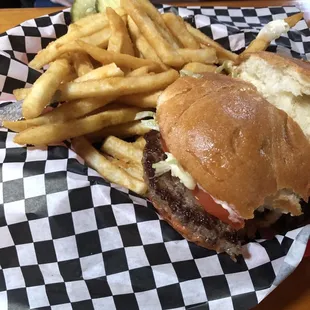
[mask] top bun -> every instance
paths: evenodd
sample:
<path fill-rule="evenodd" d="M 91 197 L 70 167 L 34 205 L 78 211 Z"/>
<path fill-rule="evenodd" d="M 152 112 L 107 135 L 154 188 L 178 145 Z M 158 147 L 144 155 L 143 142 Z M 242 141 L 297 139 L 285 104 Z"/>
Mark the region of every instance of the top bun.
<path fill-rule="evenodd" d="M 215 198 L 228 204 L 245 219 L 253 218 L 253 211 L 259 207 L 267 204 L 295 215 L 301 214 L 299 198 L 308 199 L 310 183 L 310 144 L 300 128 L 286 113 L 278 109 L 269 103 L 259 94 L 254 86 L 244 81 L 213 73 L 206 73 L 203 78 L 198 79 L 190 77 L 180 78 L 165 90 L 159 99 L 157 113 L 157 118 L 162 136 L 169 150 L 177 159 L 180 163 L 207 192 Z"/>

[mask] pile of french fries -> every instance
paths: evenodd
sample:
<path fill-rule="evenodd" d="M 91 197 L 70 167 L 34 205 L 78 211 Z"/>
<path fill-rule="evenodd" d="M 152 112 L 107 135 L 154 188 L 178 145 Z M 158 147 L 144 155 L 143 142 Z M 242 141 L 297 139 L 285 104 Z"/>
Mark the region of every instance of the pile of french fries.
<path fill-rule="evenodd" d="M 4 126 L 18 133 L 14 140 L 17 144 L 48 145 L 71 139 L 72 146 L 88 165 L 96 170 L 107 180 L 121 185 L 142 195 L 147 192 L 147 187 L 143 179 L 143 170 L 141 162 L 144 143 L 143 135 L 150 130 L 139 118 L 143 111 L 155 111 L 158 99 L 164 89 L 178 79 L 181 69 L 195 73 L 208 72 L 215 72 L 219 65 L 228 60 L 234 62 L 238 60 L 238 55 L 227 50 L 173 13 L 160 14 L 148 0 L 121 0 L 119 9 L 107 8 L 105 13 L 99 13 L 82 18 L 68 27 L 68 33 L 49 44 L 46 48 L 39 52 L 29 64 L 34 69 L 48 68 L 37 80 L 31 88 L 17 89 L 13 92 L 17 100 L 23 100 L 22 104 L 23 120 L 2 122 Z M 251 51 L 266 49 L 270 42 L 260 42 L 259 46 L 252 43 Z M 100 150 L 93 147 L 92 142 L 103 141 Z M 135 142 L 128 142 L 123 139 L 135 136 Z M 292 26 L 303 16 L 299 17 L 289 24 Z M 49 106 L 53 103 L 60 103 L 53 109 Z"/>

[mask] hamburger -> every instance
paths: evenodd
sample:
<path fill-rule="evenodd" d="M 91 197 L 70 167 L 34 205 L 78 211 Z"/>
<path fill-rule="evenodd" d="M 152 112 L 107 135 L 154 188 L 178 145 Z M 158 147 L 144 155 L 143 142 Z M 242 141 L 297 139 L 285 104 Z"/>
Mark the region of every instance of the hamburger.
<path fill-rule="evenodd" d="M 209 73 L 194 77 L 184 77 L 179 79 L 166 89 L 159 98 L 156 118 L 159 126 L 159 132 L 154 130 L 145 135 L 146 143 L 143 156 L 144 177 L 149 187 L 149 197 L 161 216 L 175 229 L 188 240 L 206 248 L 227 253 L 233 258 L 241 253 L 240 232 L 245 230 L 248 224 L 254 222 L 258 214 L 268 209 L 268 218 L 263 221 L 265 226 L 273 223 L 283 214 L 298 216 L 302 214 L 300 199 L 308 200 L 310 189 L 310 146 L 307 131 L 294 115 L 289 113 L 287 106 L 296 104 L 294 100 L 305 90 L 289 94 L 266 78 L 258 77 L 251 70 L 252 78 L 246 75 L 247 67 L 252 67 L 251 61 L 265 62 L 269 70 L 274 59 L 269 60 L 266 54 L 246 55 L 235 69 L 235 79 L 221 74 Z M 265 86 L 261 87 L 253 82 L 252 76 L 263 84 L 268 82 L 271 89 L 277 90 L 284 96 L 291 95 L 291 102 L 285 101 L 285 107 L 276 106 L 280 103 L 272 97 L 272 90 L 267 92 Z M 293 64 L 290 68 L 301 77 L 303 72 L 299 72 Z M 257 226 L 261 221 L 261 216 L 258 217 Z M 287 82 L 278 80 L 279 84 Z M 288 78 L 282 73 L 283 79 Z"/>

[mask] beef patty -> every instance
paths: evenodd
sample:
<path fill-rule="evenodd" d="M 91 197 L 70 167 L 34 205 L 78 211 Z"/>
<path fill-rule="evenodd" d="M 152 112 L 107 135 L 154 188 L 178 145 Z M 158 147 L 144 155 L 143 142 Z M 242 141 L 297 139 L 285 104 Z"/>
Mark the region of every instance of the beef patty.
<path fill-rule="evenodd" d="M 172 177 L 169 172 L 155 178 L 155 171 L 152 167 L 152 164 L 164 160 L 166 156 L 163 150 L 159 132 L 153 130 L 145 135 L 146 145 L 144 149 L 142 164 L 144 168 L 144 178 L 149 188 L 148 196 L 161 216 L 186 239 L 206 248 L 215 250 L 218 252 L 226 252 L 233 258 L 237 255 L 241 254 L 241 246 L 236 231 L 231 227 L 217 218 L 207 213 L 194 197 L 191 190 L 187 189 L 177 177 Z"/>

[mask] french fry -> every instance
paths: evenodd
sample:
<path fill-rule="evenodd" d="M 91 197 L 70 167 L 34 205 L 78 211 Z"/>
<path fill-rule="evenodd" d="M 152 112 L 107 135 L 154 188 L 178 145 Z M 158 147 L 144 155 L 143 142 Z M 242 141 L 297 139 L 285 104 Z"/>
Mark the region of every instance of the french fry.
<path fill-rule="evenodd" d="M 164 38 L 169 42 L 174 49 L 176 49 L 180 47 L 177 40 L 174 38 L 172 33 L 170 33 L 169 29 L 165 23 L 161 15 L 151 2 L 144 0 L 136 0 L 137 4 L 143 9 L 154 23 L 162 36 Z"/>
<path fill-rule="evenodd" d="M 52 63 L 48 70 L 37 79 L 32 88 L 30 92 L 25 99 L 22 106 L 22 110 L 23 116 L 27 119 L 36 117 L 40 115 L 45 107 L 49 104 L 54 94 L 60 85 L 65 76 L 70 73 L 70 66 L 67 60 L 60 59 Z"/>
<path fill-rule="evenodd" d="M 124 108 L 106 111 L 83 118 L 62 123 L 48 124 L 36 127 L 32 127 L 19 133 L 15 136 L 14 141 L 19 144 L 47 145 L 53 143 L 59 142 L 67 139 L 85 135 L 86 134 L 97 131 L 103 128 L 110 126 L 133 121 L 137 113 L 142 109 L 132 108 Z"/>
<path fill-rule="evenodd" d="M 125 138 L 139 135 L 143 135 L 150 131 L 151 129 L 145 126 L 140 122 L 142 121 L 134 121 L 132 122 L 124 123 L 119 125 L 107 127 L 100 130 L 87 135 L 87 137 L 90 141 L 97 142 L 95 141 L 100 141 L 104 138 L 111 135 L 116 136 L 120 138 Z"/>
<path fill-rule="evenodd" d="M 109 26 L 109 25 L 104 28 L 90 35 L 80 38 L 80 40 L 86 43 L 91 44 L 97 46 L 101 48 L 107 48 L 109 40 L 111 34 L 111 30 Z"/>
<path fill-rule="evenodd" d="M 90 60 L 88 55 L 84 53 L 72 53 L 71 57 L 73 62 L 73 65 L 75 69 L 77 75 L 80 77 L 88 73 L 94 69 L 92 64 Z"/>
<path fill-rule="evenodd" d="M 120 103 L 123 103 L 128 105 L 135 106 L 143 108 L 156 108 L 157 106 L 157 102 L 159 97 L 162 93 L 161 89 L 160 91 L 158 91 L 147 93 L 142 93 L 130 95 L 119 97 L 116 101 Z"/>
<path fill-rule="evenodd" d="M 82 82 L 92 80 L 97 80 L 112 77 L 122 77 L 124 76 L 124 72 L 113 63 L 111 63 L 111 64 L 103 66 L 93 70 L 86 74 L 73 80 L 75 82 Z M 29 93 L 31 92 L 31 88 L 20 88 L 22 89 L 17 89 L 13 90 L 13 93 L 17 101 L 18 100 L 24 100 Z M 68 82 L 71 82 L 73 77 L 76 77 L 76 75 L 68 76 Z M 140 67 L 144 70 L 139 71 L 141 72 L 145 72 L 146 67 Z"/>
<path fill-rule="evenodd" d="M 254 52 L 265 51 L 271 43 L 270 38 L 262 36 L 257 36 L 250 44 L 240 55 L 240 56 L 245 54 L 248 53 Z M 291 28 L 297 24 L 303 17 L 303 13 L 301 12 L 300 12 L 284 19 L 284 21 L 288 23 L 289 27 Z"/>
<path fill-rule="evenodd" d="M 112 163 L 119 167 L 119 168 L 123 169 L 132 176 L 142 181 L 144 181 L 143 178 L 143 168 L 141 164 L 133 163 L 129 163 L 118 159 L 108 155 L 104 156 Z"/>
<path fill-rule="evenodd" d="M 184 63 L 184 59 L 180 56 L 174 48 L 162 35 L 150 17 L 146 13 L 139 5 L 136 0 L 121 0 L 121 5 L 127 12 L 133 20 L 149 43 L 154 49 L 161 60 L 165 64 L 177 67 L 181 67 Z"/>
<path fill-rule="evenodd" d="M 72 82 L 65 85 L 61 86 L 60 90 L 61 92 L 60 101 L 66 101 L 83 98 L 96 97 L 113 97 L 139 93 L 155 91 L 166 87 L 174 82 L 179 76 L 178 72 L 172 69 L 158 74 L 138 77 L 121 77 L 109 78 L 102 80 L 97 80 L 81 82 Z"/>
<path fill-rule="evenodd" d="M 103 64 L 115 63 L 118 66 L 132 69 L 136 69 L 144 66 L 148 66 L 150 71 L 158 72 L 162 71 L 160 64 L 148 59 L 143 59 L 135 57 L 128 55 L 111 52 L 105 50 L 87 43 L 80 41 L 79 40 L 78 44 L 80 48 L 88 53 L 92 57 Z"/>
<path fill-rule="evenodd" d="M 52 61 L 57 58 L 57 51 L 60 47 L 73 41 L 80 38 L 88 36 L 108 26 L 108 21 L 105 13 L 100 13 L 88 16 L 80 20 L 75 23 L 78 27 L 74 27 L 74 29 L 66 34 L 55 41 L 51 42 L 47 47 L 39 52 L 29 64 L 29 66 L 35 69 L 39 69 Z M 121 16 L 127 13 L 121 8 L 117 9 L 117 13 Z M 86 20 L 91 20 L 90 22 L 86 22 Z"/>
<path fill-rule="evenodd" d="M 141 67 L 132 71 L 127 74 L 127 77 L 141 76 L 149 74 L 148 73 L 148 67 L 146 66 L 142 67 Z"/>
<path fill-rule="evenodd" d="M 140 136 L 133 144 L 134 146 L 142 150 L 144 149 L 146 142 L 143 136 Z"/>
<path fill-rule="evenodd" d="M 131 162 L 137 163 L 141 163 L 142 157 L 142 150 L 134 146 L 133 144 L 120 139 L 114 136 L 110 136 L 106 138 L 101 147 L 101 150 L 109 155 L 126 162 L 130 161 Z"/>
<path fill-rule="evenodd" d="M 89 166 L 93 168 L 106 179 L 111 182 L 116 183 L 129 189 L 139 194 L 143 194 L 147 191 L 147 187 L 145 183 L 131 176 L 125 171 L 109 161 L 102 155 L 83 137 L 79 137 L 72 140 L 72 144 L 74 149 L 85 161 Z"/>
<path fill-rule="evenodd" d="M 121 17 L 111 8 L 107 6 L 106 13 L 108 18 L 111 31 L 111 34 L 108 45 L 108 51 L 112 51 L 129 55 L 134 56 L 134 51 L 132 43 L 128 33 L 126 25 L 123 21 Z"/>
<path fill-rule="evenodd" d="M 95 69 L 84 75 L 74 80 L 74 82 L 82 82 L 92 80 L 96 80 L 108 78 L 113 77 L 122 77 L 124 76 L 124 72 L 113 63 L 107 65 L 105 65 L 96 69 Z"/>
<path fill-rule="evenodd" d="M 167 13 L 162 15 L 162 19 L 163 18 L 165 23 L 170 30 L 173 35 L 180 41 L 183 46 L 183 47 L 193 49 L 200 49 L 200 45 L 199 43 L 187 29 L 183 19 L 179 16 L 174 15 L 176 14 L 171 13 Z"/>
<path fill-rule="evenodd" d="M 113 101 L 113 98 L 85 98 L 87 99 L 76 100 L 65 103 L 49 112 L 46 113 L 36 118 L 27 120 L 13 121 L 4 121 L 3 124 L 5 127 L 16 132 L 20 132 L 29 128 L 42 125 L 49 124 L 65 122 L 70 120 L 79 118 L 88 114 L 104 106 Z"/>
<path fill-rule="evenodd" d="M 183 70 L 187 70 L 196 73 L 213 72 L 215 72 L 217 68 L 217 66 L 213 65 L 204 64 L 204 63 L 195 62 L 191 62 L 187 64 L 181 69 Z"/>
<path fill-rule="evenodd" d="M 186 48 L 178 49 L 178 53 L 184 58 L 186 62 L 197 62 L 213 64 L 211 63 L 217 63 L 218 61 L 216 54 L 216 50 L 211 47 L 207 47 L 203 49 L 190 49 Z"/>
<path fill-rule="evenodd" d="M 155 62 L 160 64 L 163 70 L 168 70 L 168 67 L 164 64 L 163 64 L 161 60 L 158 56 L 153 48 L 141 33 L 139 29 L 130 16 L 128 16 L 128 26 L 130 34 L 135 46 L 139 52 L 145 59 L 149 59 Z"/>
<path fill-rule="evenodd" d="M 290 27 L 291 28 L 293 27 L 303 18 L 304 14 L 303 12 L 299 12 L 301 13 L 297 13 L 286 18 L 284 20 Z"/>
<path fill-rule="evenodd" d="M 238 55 L 229 51 L 224 48 L 219 44 L 207 36 L 199 30 L 193 27 L 189 24 L 185 22 L 187 29 L 194 37 L 198 42 L 204 45 L 209 46 L 210 46 L 216 49 L 217 54 L 220 63 L 224 62 L 226 60 L 231 60 L 235 62 L 237 60 L 238 56 Z"/>

